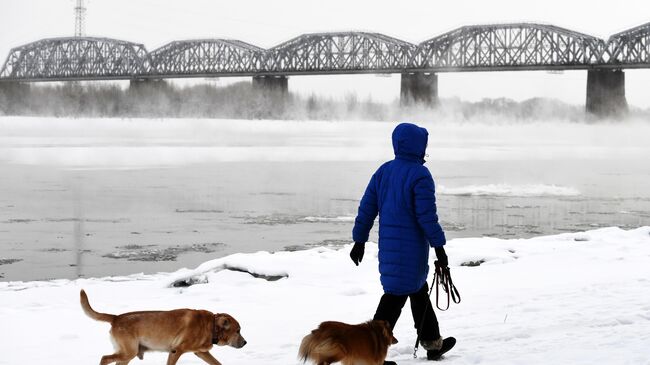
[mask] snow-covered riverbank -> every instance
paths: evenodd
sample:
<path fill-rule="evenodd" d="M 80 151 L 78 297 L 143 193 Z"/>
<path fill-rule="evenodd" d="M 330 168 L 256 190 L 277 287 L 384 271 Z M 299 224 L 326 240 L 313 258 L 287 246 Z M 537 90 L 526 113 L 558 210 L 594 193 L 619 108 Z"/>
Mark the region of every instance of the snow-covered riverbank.
<path fill-rule="evenodd" d="M 102 355 L 112 351 L 107 324 L 93 321 L 83 315 L 78 302 L 78 289 L 85 288 L 96 310 L 113 313 L 144 309 L 199 308 L 232 314 L 240 321 L 249 344 L 242 349 L 215 348 L 211 351 L 223 364 L 297 364 L 296 354 L 301 338 L 323 320 L 337 320 L 355 323 L 371 318 L 381 293 L 377 272 L 376 245 L 370 243 L 361 267 L 354 267 L 348 256 L 349 247 L 339 250 L 324 248 L 293 252 L 238 254 L 207 262 L 196 269 L 150 275 L 41 282 L 0 282 L 0 342 L 4 350 L 0 364 L 79 364 L 96 363 Z M 460 342 L 444 361 L 451 364 L 649 364 L 650 358 L 650 226 L 628 231 L 612 228 L 527 239 L 466 238 L 451 240 L 447 246 L 454 279 L 463 297 L 462 303 L 439 315 L 443 335 L 455 335 Z M 390 349 L 389 358 L 401 364 L 425 363 L 423 359 L 411 359 L 415 332 L 410 314 L 406 308 L 394 332 L 401 342 Z M 165 354 L 151 353 L 137 364 L 159 364 L 165 361 Z M 180 364 L 200 364 L 201 360 L 193 356 L 182 357 Z M 172 283 L 181 281 L 195 283 L 188 287 L 174 287 Z M 478 267 L 460 266 L 470 261 L 485 261 Z"/>

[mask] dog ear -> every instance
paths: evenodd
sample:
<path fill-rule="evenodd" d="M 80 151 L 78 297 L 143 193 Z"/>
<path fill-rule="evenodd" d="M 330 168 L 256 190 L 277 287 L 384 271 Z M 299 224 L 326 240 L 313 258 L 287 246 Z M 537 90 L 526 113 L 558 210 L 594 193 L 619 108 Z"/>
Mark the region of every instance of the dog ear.
<path fill-rule="evenodd" d="M 382 325 L 385 329 L 389 335 L 392 335 L 392 328 L 390 322 L 386 320 L 382 320 L 380 321 Z"/>
<path fill-rule="evenodd" d="M 380 321 L 386 328 L 390 330 L 391 329 L 390 322 L 387 320 L 380 320 Z"/>
<path fill-rule="evenodd" d="M 389 339 L 391 344 L 396 344 L 399 342 L 398 341 L 394 336 L 390 327 L 390 323 L 388 321 L 382 320 L 381 322 L 383 326 L 383 333 L 387 340 L 388 339 Z"/>
<path fill-rule="evenodd" d="M 219 316 L 217 320 L 217 325 L 221 328 L 225 330 L 229 330 L 231 325 L 231 324 L 230 320 L 227 317 L 223 316 Z"/>

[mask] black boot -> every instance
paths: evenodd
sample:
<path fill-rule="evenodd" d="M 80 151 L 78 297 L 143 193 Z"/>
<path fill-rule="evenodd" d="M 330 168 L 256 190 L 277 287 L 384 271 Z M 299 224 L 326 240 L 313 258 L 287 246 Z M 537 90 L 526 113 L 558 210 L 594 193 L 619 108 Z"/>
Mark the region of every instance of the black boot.
<path fill-rule="evenodd" d="M 430 340 L 432 341 L 424 340 L 420 340 L 420 344 L 425 350 L 430 351 L 437 351 L 441 349 L 443 345 L 443 339 L 440 335 L 436 340 Z"/>
<path fill-rule="evenodd" d="M 437 350 L 427 350 L 427 359 L 437 361 L 435 360 L 440 360 L 443 354 L 444 354 L 454 347 L 456 340 L 454 337 L 447 337 L 449 338 L 445 338 L 442 342 L 442 346 Z"/>

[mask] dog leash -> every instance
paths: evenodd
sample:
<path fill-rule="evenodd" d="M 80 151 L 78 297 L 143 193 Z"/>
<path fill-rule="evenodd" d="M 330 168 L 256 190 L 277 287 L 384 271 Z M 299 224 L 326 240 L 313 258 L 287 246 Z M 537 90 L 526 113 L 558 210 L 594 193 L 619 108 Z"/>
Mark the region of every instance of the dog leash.
<path fill-rule="evenodd" d="M 443 267 L 436 261 L 434 262 L 435 268 L 433 281 L 428 293 L 428 297 L 429 299 L 435 285 L 436 290 L 436 306 L 439 310 L 444 311 L 448 310 L 450 303 L 450 299 L 457 304 L 461 302 L 461 297 L 451 278 L 449 267 Z M 429 305 L 425 305 L 425 307 L 418 330 L 414 349 L 413 358 L 417 358 L 417 353 L 419 346 L 420 334 L 423 328 L 426 315 Z M 439 284 L 447 294 L 447 307 L 443 310 L 439 305 Z"/>
<path fill-rule="evenodd" d="M 436 261 L 435 265 L 436 269 L 434 276 L 434 284 L 436 288 L 436 306 L 439 310 L 444 311 L 448 310 L 451 302 L 452 301 L 457 304 L 461 303 L 461 298 L 459 293 L 457 289 L 453 283 L 450 273 L 450 269 L 447 267 L 440 267 Z M 441 286 L 447 295 L 447 305 L 445 309 L 442 309 L 439 304 L 439 286 Z"/>

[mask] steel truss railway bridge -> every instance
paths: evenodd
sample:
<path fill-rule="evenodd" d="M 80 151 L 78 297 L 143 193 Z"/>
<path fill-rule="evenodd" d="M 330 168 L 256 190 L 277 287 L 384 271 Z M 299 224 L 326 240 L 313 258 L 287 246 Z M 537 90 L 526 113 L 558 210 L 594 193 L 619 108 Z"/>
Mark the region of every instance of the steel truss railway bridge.
<path fill-rule="evenodd" d="M 348 32 L 304 34 L 269 49 L 264 49 L 238 40 L 220 39 L 206 39 L 175 41 L 149 53 L 142 44 L 106 38 L 81 37 L 44 39 L 12 49 L 0 71 L 0 88 L 10 88 L 23 83 L 50 81 L 109 80 L 130 80 L 134 83 L 172 78 L 219 77 L 252 77 L 255 87 L 288 91 L 288 75 L 364 74 L 401 74 L 401 99 L 404 103 L 417 102 L 435 104 L 438 99 L 438 74 L 445 72 L 564 70 L 584 70 L 588 72 L 586 92 L 586 109 L 592 113 L 603 114 L 627 110 L 624 68 L 650 68 L 650 23 L 645 24 L 613 35 L 606 40 L 551 25 L 519 23 L 463 26 L 415 45 L 383 34 L 364 32 Z"/>

